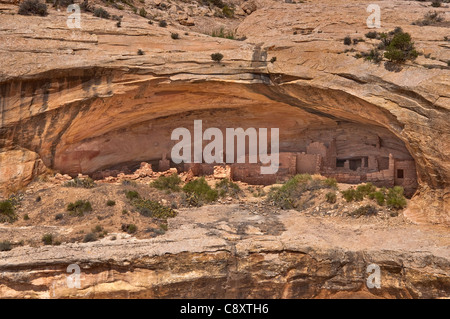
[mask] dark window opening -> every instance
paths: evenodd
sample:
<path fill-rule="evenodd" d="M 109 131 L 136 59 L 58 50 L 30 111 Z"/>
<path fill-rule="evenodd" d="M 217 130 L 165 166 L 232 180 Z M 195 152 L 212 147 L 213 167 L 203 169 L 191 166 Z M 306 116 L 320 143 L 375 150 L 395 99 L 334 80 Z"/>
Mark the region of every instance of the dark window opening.
<path fill-rule="evenodd" d="M 349 166 L 351 170 L 356 170 L 361 167 L 362 163 L 362 160 L 360 159 L 352 159 L 350 160 L 349 161 Z"/>
<path fill-rule="evenodd" d="M 336 162 L 336 167 L 344 167 L 344 164 L 346 160 L 337 159 Z"/>
<path fill-rule="evenodd" d="M 397 172 L 397 178 L 401 179 L 404 178 L 404 170 L 402 169 L 398 169 Z"/>

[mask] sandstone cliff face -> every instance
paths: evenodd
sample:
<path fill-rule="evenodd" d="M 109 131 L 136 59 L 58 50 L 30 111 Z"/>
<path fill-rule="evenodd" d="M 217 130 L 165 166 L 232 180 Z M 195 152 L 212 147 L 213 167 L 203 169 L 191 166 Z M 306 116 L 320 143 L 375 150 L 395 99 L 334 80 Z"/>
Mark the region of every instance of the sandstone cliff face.
<path fill-rule="evenodd" d="M 314 1 L 302 4 L 265 4 L 245 19 L 237 28 L 237 35 L 248 37 L 245 41 L 228 40 L 191 32 L 174 41 L 169 35 L 177 29 L 148 25 L 144 19 L 125 13 L 121 28 L 117 28 L 114 21 L 100 19 L 82 13 L 82 30 L 71 30 L 66 27 L 66 13 L 53 11 L 46 18 L 12 15 L 18 7 L 2 4 L 0 24 L 0 148 L 2 152 L 0 170 L 3 189 L 9 181 L 23 185 L 42 168 L 38 161 L 42 161 L 47 167 L 66 173 L 91 173 L 100 169 L 136 162 L 160 159 L 163 153 L 171 153 L 170 132 L 177 127 L 192 127 L 194 119 L 201 119 L 210 127 L 280 127 L 281 150 L 296 150 L 318 136 L 329 139 L 337 132 L 349 137 L 374 132 L 383 139 L 390 150 L 414 158 L 417 169 L 419 189 L 406 213 L 412 220 L 419 222 L 449 223 L 450 188 L 449 136 L 449 70 L 445 62 L 450 59 L 449 42 L 444 40 L 447 28 L 431 26 L 423 27 L 410 25 L 430 9 L 417 2 L 395 1 L 382 3 L 382 31 L 389 31 L 398 25 L 411 34 L 419 51 L 432 56 L 434 60 L 421 56 L 413 63 L 407 63 L 399 73 L 353 57 L 354 53 L 344 53 L 343 37 L 363 38 L 368 29 L 365 24 L 369 1 L 324 3 Z M 24 150 L 39 157 L 20 159 L 13 166 L 4 159 Z M 366 51 L 371 49 L 371 39 L 353 46 L 357 50 Z M 211 62 L 210 53 L 221 52 L 225 57 L 221 63 Z M 144 55 L 137 55 L 137 49 L 144 50 Z M 275 63 L 267 62 L 273 57 L 277 58 Z"/>
<path fill-rule="evenodd" d="M 182 211 L 177 217 L 169 220 L 169 232 L 156 238 L 143 240 L 129 239 L 110 240 L 106 238 L 98 242 L 34 248 L 20 247 L 7 252 L 0 252 L 0 297 L 5 298 L 352 298 L 446 298 L 450 292 L 450 275 L 449 234 L 446 228 L 407 225 L 393 226 L 389 222 L 377 223 L 370 219 L 355 223 L 337 218 L 323 219 L 302 215 L 295 211 L 285 211 L 280 214 L 259 214 L 242 209 L 237 205 L 216 205 Z M 367 287 L 367 267 L 372 264 L 380 266 L 380 288 Z M 67 278 L 74 274 L 66 268 L 76 263 L 81 269 L 79 288 L 67 286 Z"/>

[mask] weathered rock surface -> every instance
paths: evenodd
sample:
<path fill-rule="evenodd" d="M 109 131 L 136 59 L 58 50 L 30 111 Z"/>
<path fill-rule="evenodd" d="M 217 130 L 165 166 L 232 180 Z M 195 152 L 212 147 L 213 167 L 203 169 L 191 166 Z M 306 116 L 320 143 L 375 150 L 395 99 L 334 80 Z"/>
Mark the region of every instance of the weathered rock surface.
<path fill-rule="evenodd" d="M 394 225 L 387 223 L 375 223 L 371 219 L 355 222 L 334 218 L 324 219 L 305 216 L 293 211 L 284 211 L 280 214 L 256 214 L 242 209 L 237 205 L 216 205 L 182 211 L 176 218 L 169 220 L 169 231 L 164 235 L 148 240 L 124 239 L 110 240 L 106 238 L 98 242 L 34 248 L 20 247 L 7 252 L 0 252 L 0 297 L 5 298 L 221 298 L 443 298 L 450 296 L 450 236 L 447 228 L 436 226 Z M 380 289 L 367 287 L 367 267 L 370 263 L 380 266 L 381 281 Z M 80 288 L 69 288 L 67 284 L 67 268 L 72 263 L 81 267 Z"/>
<path fill-rule="evenodd" d="M 411 34 L 418 50 L 432 56 L 434 60 L 421 56 L 413 63 L 406 64 L 401 71 L 395 72 L 353 57 L 353 53 L 344 53 L 343 37 L 362 38 L 369 30 L 365 24 L 367 16 L 366 8 L 370 1 L 350 2 L 337 0 L 330 2 L 313 1 L 301 4 L 257 4 L 258 9 L 246 18 L 237 30 L 237 36 L 247 36 L 247 41 L 235 41 L 190 33 L 175 41 L 169 37 L 174 28 L 161 28 L 131 14 L 116 12 L 124 15 L 121 28 L 117 28 L 114 21 L 95 18 L 89 14 L 82 14 L 82 30 L 68 29 L 66 25 L 67 14 L 52 10 L 48 18 L 13 15 L 18 7 L 2 3 L 0 13 L 0 147 L 4 153 L 19 149 L 36 153 L 47 167 L 71 174 L 88 173 L 132 162 L 155 161 L 171 149 L 170 132 L 177 127 L 191 127 L 194 119 L 201 119 L 211 127 L 279 127 L 282 150 L 292 150 L 319 136 L 331 136 L 337 131 L 349 137 L 375 131 L 381 135 L 392 150 L 408 151 L 416 163 L 420 188 L 407 211 L 407 216 L 416 222 L 450 223 L 450 177 L 449 70 L 445 63 L 450 59 L 449 42 L 444 40 L 448 30 L 444 27 L 410 25 L 430 10 L 417 1 L 391 1 L 382 3 L 382 31 L 389 31 L 398 25 Z M 16 169 L 1 169 L 1 180 L 12 180 Z M 221 64 L 210 61 L 210 53 L 221 52 L 225 57 Z M 355 50 L 368 51 L 372 39 L 355 45 Z M 24 184 L 30 177 L 28 172 L 16 181 Z M 142 49 L 146 54 L 138 56 L 137 49 Z M 276 63 L 267 62 L 276 55 Z"/>

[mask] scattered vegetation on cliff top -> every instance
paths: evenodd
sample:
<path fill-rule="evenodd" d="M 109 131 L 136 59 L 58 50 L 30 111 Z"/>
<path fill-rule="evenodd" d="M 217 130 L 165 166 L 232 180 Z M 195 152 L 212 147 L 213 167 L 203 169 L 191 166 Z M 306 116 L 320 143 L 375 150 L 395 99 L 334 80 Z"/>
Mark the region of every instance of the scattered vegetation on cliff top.
<path fill-rule="evenodd" d="M 421 20 L 417 20 L 412 23 L 414 25 L 423 26 L 427 26 L 439 24 L 439 23 L 444 21 L 444 17 L 442 16 L 440 12 L 434 11 L 428 11 Z"/>
<path fill-rule="evenodd" d="M 20 4 L 18 14 L 23 15 L 31 15 L 46 16 L 48 15 L 47 6 L 46 4 L 42 3 L 41 3 L 37 0 L 26 0 Z"/>
<path fill-rule="evenodd" d="M 394 30 L 387 33 L 377 33 L 376 31 L 372 31 L 366 34 L 367 38 L 380 40 L 377 46 L 368 52 L 360 52 L 355 55 L 356 58 L 363 58 L 368 61 L 378 64 L 385 58 L 389 60 L 390 63 L 396 65 L 401 64 L 407 61 L 416 59 L 419 54 L 415 49 L 410 34 L 403 31 L 400 27 L 396 27 Z M 398 70 L 398 67 L 394 67 L 386 63 L 385 67 L 389 70 L 394 71 Z"/>

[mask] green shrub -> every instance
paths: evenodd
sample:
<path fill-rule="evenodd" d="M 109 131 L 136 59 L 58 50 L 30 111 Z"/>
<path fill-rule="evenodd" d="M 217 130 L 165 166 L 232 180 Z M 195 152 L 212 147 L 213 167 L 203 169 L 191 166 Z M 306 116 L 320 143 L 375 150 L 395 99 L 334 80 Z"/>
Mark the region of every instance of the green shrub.
<path fill-rule="evenodd" d="M 131 200 L 135 199 L 139 199 L 140 197 L 139 193 L 136 191 L 130 190 L 126 190 L 128 191 L 125 191 L 126 198 L 131 201 Z"/>
<path fill-rule="evenodd" d="M 441 7 L 442 2 L 440 1 L 442 0 L 433 0 L 431 4 L 432 7 Z"/>
<path fill-rule="evenodd" d="M 234 197 L 239 197 L 239 196 L 242 192 L 239 186 L 235 183 L 231 181 L 227 178 L 225 178 L 220 181 L 216 183 L 215 188 L 218 192 L 218 195 L 221 197 L 229 196 Z"/>
<path fill-rule="evenodd" d="M 43 241 L 44 245 L 52 245 L 54 240 L 53 234 L 47 233 L 48 234 L 44 234 L 42 238 L 42 243 Z"/>
<path fill-rule="evenodd" d="M 25 214 L 23 218 L 25 220 L 29 220 L 30 218 L 28 214 Z"/>
<path fill-rule="evenodd" d="M 97 240 L 97 235 L 93 232 L 91 232 L 87 234 L 84 237 L 83 242 L 87 243 L 88 242 L 92 242 Z"/>
<path fill-rule="evenodd" d="M 395 187 L 389 189 L 387 195 L 386 203 L 388 207 L 399 210 L 399 209 L 403 209 L 407 204 L 406 198 L 404 196 L 404 191 L 403 187 L 399 186 L 393 186 Z"/>
<path fill-rule="evenodd" d="M 332 204 L 336 203 L 337 197 L 336 193 L 334 192 L 329 192 L 324 196 L 326 196 L 326 200 L 327 202 Z"/>
<path fill-rule="evenodd" d="M 67 211 L 71 212 L 69 214 L 71 215 L 80 217 L 84 215 L 84 213 L 87 213 L 92 211 L 92 207 L 90 202 L 88 201 L 82 200 L 78 200 L 74 203 L 69 203 L 67 207 Z"/>
<path fill-rule="evenodd" d="M 346 36 L 344 39 L 343 43 L 346 45 L 350 45 L 352 44 L 352 40 L 350 36 Z"/>
<path fill-rule="evenodd" d="M 59 0 L 59 3 L 61 7 L 67 8 L 69 5 L 74 4 L 74 0 Z"/>
<path fill-rule="evenodd" d="M 418 20 L 412 23 L 413 25 L 426 26 L 437 24 L 443 21 L 444 19 L 440 14 L 439 12 L 435 11 L 429 11 L 429 12 L 425 14 L 422 20 Z"/>
<path fill-rule="evenodd" d="M 167 27 L 167 22 L 165 20 L 161 20 L 160 22 L 159 20 L 159 26 L 161 27 L 165 27 L 163 28 Z"/>
<path fill-rule="evenodd" d="M 288 180 L 283 186 L 279 187 L 275 187 L 271 188 L 267 197 L 267 201 L 271 202 L 274 205 L 282 209 L 290 209 L 298 207 L 298 201 L 302 194 L 306 191 L 312 191 L 325 188 L 330 188 L 323 181 L 318 179 L 314 179 L 308 174 L 298 174 Z"/>
<path fill-rule="evenodd" d="M 166 232 L 168 229 L 168 224 L 167 223 L 164 223 L 160 224 L 160 229 L 161 229 Z"/>
<path fill-rule="evenodd" d="M 64 183 L 64 186 L 67 187 L 74 187 L 85 188 L 89 189 L 95 187 L 96 185 L 92 178 L 88 177 L 79 179 L 81 178 L 75 177 L 77 178 L 75 178 Z"/>
<path fill-rule="evenodd" d="M 224 57 L 223 54 L 219 53 L 214 53 L 212 54 L 211 55 L 211 59 L 214 61 L 219 63 L 223 58 Z"/>
<path fill-rule="evenodd" d="M 370 31 L 364 35 L 366 36 L 366 37 L 370 39 L 374 39 L 377 38 L 378 34 L 376 31 Z"/>
<path fill-rule="evenodd" d="M 418 57 L 418 52 L 414 49 L 414 45 L 411 41 L 411 36 L 407 33 L 400 32 L 395 34 L 390 43 L 386 48 L 386 53 L 385 51 L 384 56 L 392 62 L 398 63 L 402 63 L 408 60 L 413 60 Z"/>
<path fill-rule="evenodd" d="M 338 188 L 336 179 L 334 178 L 326 178 L 323 182 L 325 185 L 331 188 L 336 189 Z"/>
<path fill-rule="evenodd" d="M 11 244 L 10 242 L 6 240 L 7 241 L 1 241 L 0 244 L 0 251 L 8 251 L 12 249 Z"/>
<path fill-rule="evenodd" d="M 356 190 L 353 188 L 349 188 L 351 189 L 345 190 L 341 192 L 344 198 L 347 202 L 351 202 L 351 201 L 355 200 L 355 198 Z"/>
<path fill-rule="evenodd" d="M 106 19 L 108 19 L 110 18 L 110 14 L 104 9 L 100 7 L 99 8 L 95 8 L 94 11 L 94 16 Z"/>
<path fill-rule="evenodd" d="M 46 4 L 42 3 L 41 3 L 37 0 L 26 0 L 20 4 L 18 14 L 23 15 L 30 15 L 47 16 L 48 14 L 47 8 Z"/>
<path fill-rule="evenodd" d="M 156 201 L 150 200 L 139 199 L 135 199 L 132 203 L 135 208 L 142 216 L 163 219 L 171 218 L 176 216 L 177 214 L 172 208 L 163 205 Z"/>
<path fill-rule="evenodd" d="M 360 207 L 349 214 L 354 217 L 368 216 L 372 216 L 377 215 L 378 211 L 374 206 L 370 205 L 367 205 Z"/>
<path fill-rule="evenodd" d="M 137 182 L 132 180 L 126 179 L 124 180 L 123 180 L 121 184 L 125 186 L 137 186 Z"/>
<path fill-rule="evenodd" d="M 107 200 L 106 205 L 109 206 L 115 206 L 116 204 L 117 203 L 113 200 Z"/>
<path fill-rule="evenodd" d="M 211 36 L 213 37 L 217 37 L 229 39 L 235 40 L 235 36 L 233 32 L 229 30 L 225 30 L 225 28 L 223 27 L 218 28 L 220 29 L 216 29 L 211 32 Z"/>
<path fill-rule="evenodd" d="M 234 9 L 231 8 L 227 5 L 226 5 L 222 8 L 222 12 L 224 16 L 228 18 L 232 18 L 234 15 Z"/>
<path fill-rule="evenodd" d="M 5 201 L 0 201 L 0 223 L 6 223 L 4 222 L 12 223 L 18 219 L 18 217 L 15 212 L 14 206 L 10 200 L 3 200 Z"/>
<path fill-rule="evenodd" d="M 147 15 L 147 10 L 146 12 L 145 8 L 141 8 L 139 11 L 139 15 L 143 17 L 146 17 Z"/>
<path fill-rule="evenodd" d="M 136 232 L 137 230 L 137 226 L 134 224 L 122 224 L 121 228 L 122 230 L 123 231 L 129 233 L 127 234 L 132 234 Z"/>
<path fill-rule="evenodd" d="M 59 220 L 63 219 L 63 214 L 60 213 L 55 215 L 55 220 Z"/>
<path fill-rule="evenodd" d="M 369 194 L 369 198 L 374 200 L 376 201 L 378 205 L 383 206 L 385 203 L 385 194 L 381 191 L 377 191 L 375 192 L 371 192 L 373 193 Z"/>
<path fill-rule="evenodd" d="M 376 188 L 372 183 L 368 182 L 368 183 L 360 185 L 357 186 L 356 191 L 355 198 L 362 200 L 363 198 L 371 193 L 376 191 Z"/>
<path fill-rule="evenodd" d="M 181 190 L 180 184 L 181 182 L 181 178 L 177 175 L 179 174 L 175 173 L 169 176 L 160 176 L 154 181 L 149 185 L 160 190 L 170 190 L 176 192 L 177 192 Z"/>
<path fill-rule="evenodd" d="M 383 59 L 383 55 L 379 50 L 378 48 L 374 48 L 376 49 L 371 49 L 369 53 L 364 54 L 364 59 L 367 61 L 373 62 L 377 64 L 381 62 Z"/>
<path fill-rule="evenodd" d="M 218 191 L 211 188 L 207 183 L 204 177 L 200 177 L 187 183 L 183 188 L 183 190 L 187 195 L 187 199 L 189 204 L 193 206 L 200 206 L 204 203 L 209 203 L 217 200 L 218 195 Z"/>
<path fill-rule="evenodd" d="M 178 39 L 179 39 L 179 34 L 177 33 L 171 33 L 171 38 L 175 40 Z"/>

